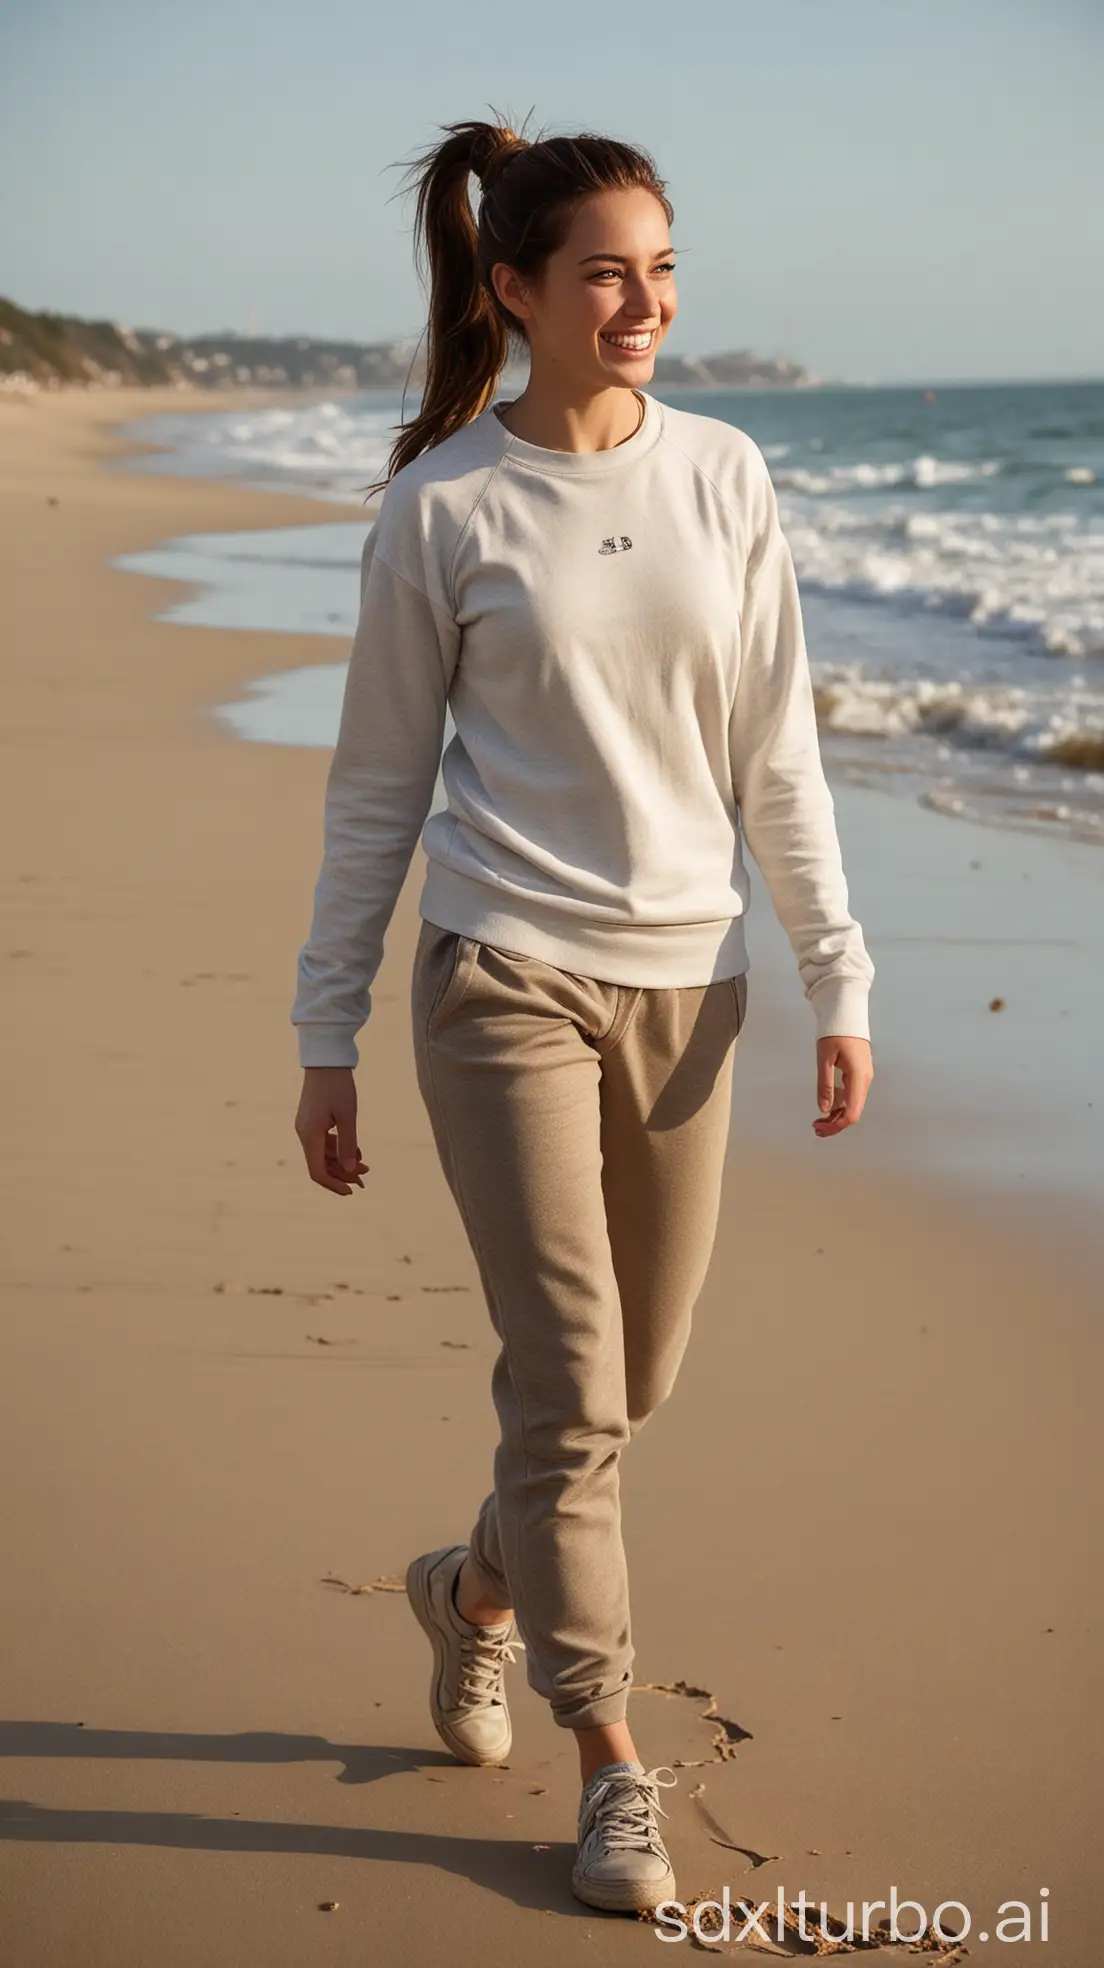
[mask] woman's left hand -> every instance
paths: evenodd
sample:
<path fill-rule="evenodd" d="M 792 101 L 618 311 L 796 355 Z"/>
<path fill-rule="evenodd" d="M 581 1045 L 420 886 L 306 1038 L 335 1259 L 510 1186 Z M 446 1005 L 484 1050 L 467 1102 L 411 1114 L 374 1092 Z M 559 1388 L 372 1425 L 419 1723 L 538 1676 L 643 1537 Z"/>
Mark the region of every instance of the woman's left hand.
<path fill-rule="evenodd" d="M 812 1123 L 814 1131 L 821 1139 L 833 1136 L 856 1123 L 861 1117 L 873 1075 L 872 1051 L 869 1040 L 848 1036 L 828 1036 L 817 1041 L 818 1074 L 817 1103 L 821 1117 Z M 843 1086 L 836 1087 L 834 1074 L 838 1066 Z"/>

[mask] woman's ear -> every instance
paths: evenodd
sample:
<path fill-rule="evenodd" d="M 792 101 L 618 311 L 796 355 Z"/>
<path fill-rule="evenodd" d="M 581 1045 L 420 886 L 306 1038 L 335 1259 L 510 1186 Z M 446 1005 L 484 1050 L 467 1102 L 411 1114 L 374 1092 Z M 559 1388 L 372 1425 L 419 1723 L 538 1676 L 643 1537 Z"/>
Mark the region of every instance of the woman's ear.
<path fill-rule="evenodd" d="M 514 268 L 505 262 L 496 262 L 491 270 L 490 279 L 499 302 L 521 323 L 531 318 L 533 311 L 527 288 Z"/>

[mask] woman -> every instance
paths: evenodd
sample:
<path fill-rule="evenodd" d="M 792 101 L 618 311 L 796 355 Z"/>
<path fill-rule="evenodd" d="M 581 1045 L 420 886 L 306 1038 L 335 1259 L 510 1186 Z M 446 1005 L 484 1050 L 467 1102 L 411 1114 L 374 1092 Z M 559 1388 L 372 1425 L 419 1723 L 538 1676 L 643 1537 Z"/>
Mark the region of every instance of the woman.
<path fill-rule="evenodd" d="M 417 234 L 431 265 L 428 370 L 420 413 L 395 442 L 380 512 L 363 551 L 361 609 L 326 796 L 324 857 L 293 1010 L 305 1079 L 296 1124 L 312 1179 L 341 1196 L 362 1185 L 353 1068 L 388 923 L 419 836 L 427 858 L 410 1000 L 418 1082 L 500 1342 L 491 1388 L 501 1429 L 493 1482 L 467 1543 L 446 1545 L 411 1562 L 406 1591 L 433 1647 L 432 1721 L 462 1762 L 500 1764 L 511 1746 L 503 1667 L 522 1635 L 529 1681 L 578 1741 L 582 1783 L 573 1889 L 590 1906 L 634 1910 L 674 1897 L 674 1878 L 657 1821 L 663 1769 L 644 1771 L 626 1720 L 633 1654 L 617 1480 L 620 1451 L 672 1388 L 714 1241 L 735 1053 L 746 1004 L 744 835 L 790 938 L 817 1027 L 817 1134 L 829 1138 L 858 1121 L 872 1074 L 866 1006 L 873 969 L 852 915 L 817 737 L 795 576 L 762 452 L 739 428 L 662 404 L 644 388 L 676 312 L 669 202 L 649 156 L 594 134 L 527 142 L 504 126 L 465 121 L 419 159 Z M 530 381 L 513 402 L 491 401 L 512 344 L 528 349 Z M 448 704 L 457 730 L 442 759 L 447 809 L 429 814 Z M 477 220 L 468 201 L 471 174 L 483 186 Z"/>

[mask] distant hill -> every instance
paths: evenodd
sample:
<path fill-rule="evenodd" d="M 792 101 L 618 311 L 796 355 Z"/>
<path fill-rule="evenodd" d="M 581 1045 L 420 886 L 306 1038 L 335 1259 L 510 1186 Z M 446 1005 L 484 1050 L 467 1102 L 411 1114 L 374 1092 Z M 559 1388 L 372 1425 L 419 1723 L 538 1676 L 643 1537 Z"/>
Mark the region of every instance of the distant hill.
<path fill-rule="evenodd" d="M 114 322 L 94 322 L 48 313 L 32 314 L 0 298 L 0 375 L 12 385 L 17 379 L 43 388 L 68 383 L 96 387 L 148 386 L 215 389 L 245 386 L 358 388 L 417 380 L 409 372 L 415 344 L 393 343 L 371 345 L 315 340 L 307 337 L 259 338 L 226 332 L 187 338 L 156 330 L 135 330 Z"/>
<path fill-rule="evenodd" d="M 185 339 L 170 333 L 45 313 L 30 313 L 0 298 L 0 388 L 94 387 L 170 387 L 215 390 L 242 387 L 354 390 L 375 386 L 420 388 L 425 373 L 424 348 L 413 340 L 363 344 L 298 337 L 255 337 L 227 331 Z M 743 350 L 698 358 L 658 355 L 652 379 L 660 387 L 749 387 L 810 386 L 815 380 L 796 363 L 755 356 L 751 351 Z"/>
<path fill-rule="evenodd" d="M 657 355 L 652 379 L 660 387 L 683 385 L 697 387 L 813 387 L 817 380 L 804 367 L 785 358 L 760 357 L 748 350 L 737 350 L 697 358 Z"/>

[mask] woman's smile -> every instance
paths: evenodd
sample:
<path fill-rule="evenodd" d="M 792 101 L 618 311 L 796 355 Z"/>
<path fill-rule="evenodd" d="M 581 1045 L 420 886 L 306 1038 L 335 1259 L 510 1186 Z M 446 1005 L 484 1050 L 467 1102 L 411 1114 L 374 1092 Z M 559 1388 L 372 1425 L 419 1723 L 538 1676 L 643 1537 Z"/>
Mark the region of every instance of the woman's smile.
<path fill-rule="evenodd" d="M 620 352 L 632 355 L 641 355 L 651 352 L 655 337 L 655 329 L 641 332 L 620 334 L 609 332 L 600 332 L 600 339 L 609 346 L 616 349 Z"/>

